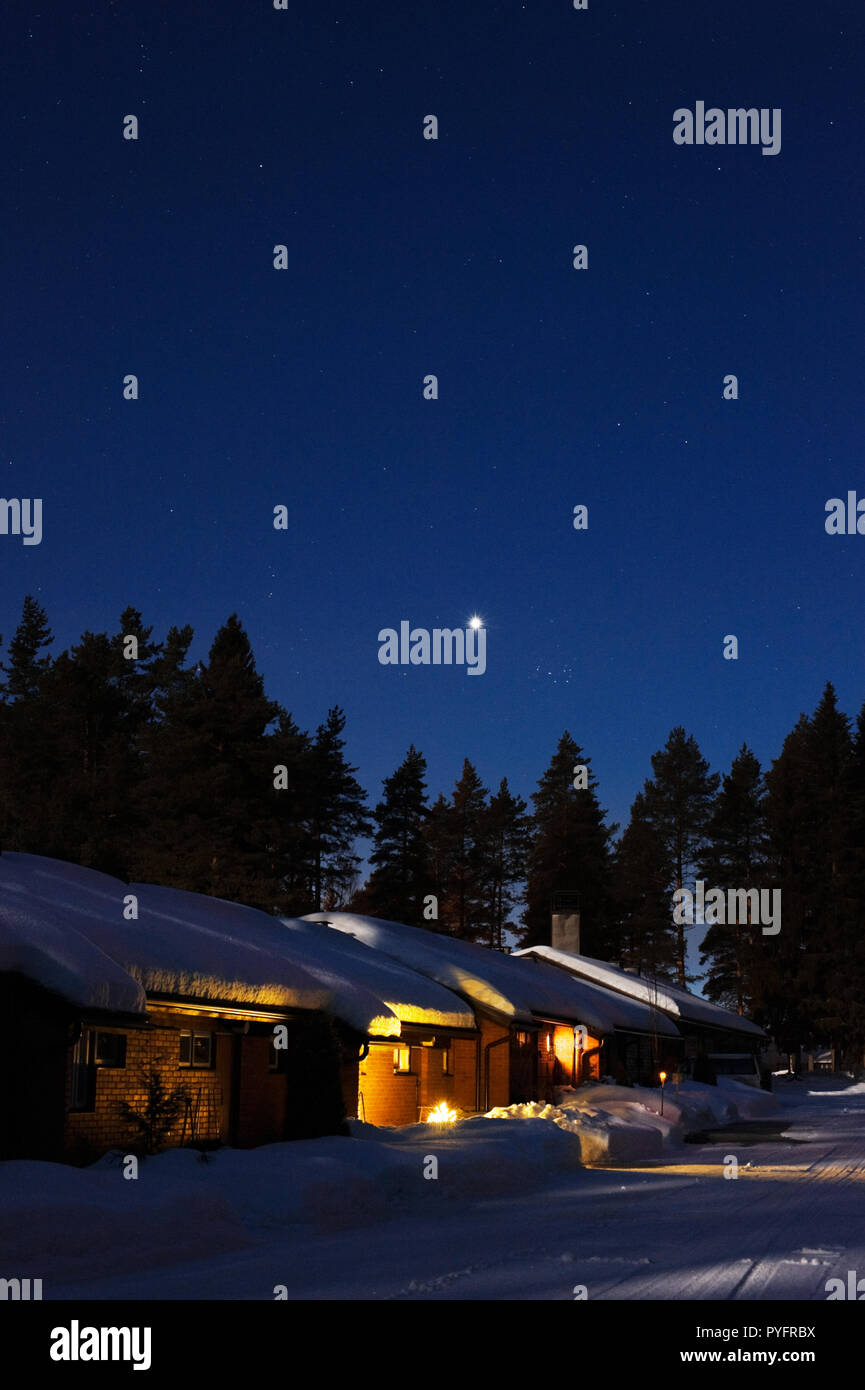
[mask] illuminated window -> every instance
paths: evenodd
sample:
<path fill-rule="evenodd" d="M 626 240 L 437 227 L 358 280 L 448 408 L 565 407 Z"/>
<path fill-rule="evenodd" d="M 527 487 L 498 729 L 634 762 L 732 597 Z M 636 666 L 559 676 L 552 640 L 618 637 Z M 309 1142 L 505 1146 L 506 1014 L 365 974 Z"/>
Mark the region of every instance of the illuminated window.
<path fill-rule="evenodd" d="M 393 1064 L 395 1073 L 407 1073 L 411 1071 L 411 1051 L 410 1047 L 394 1047 Z"/>
<path fill-rule="evenodd" d="M 546 1048 L 547 1052 L 551 1051 L 551 1035 L 548 1033 L 546 1036 Z"/>
<path fill-rule="evenodd" d="M 446 1048 L 442 1054 L 442 1071 L 443 1075 L 453 1075 L 453 1054 L 451 1048 Z"/>
<path fill-rule="evenodd" d="M 181 1033 L 179 1041 L 179 1066 L 184 1067 L 189 1067 L 197 1069 L 210 1069 L 213 1064 L 213 1035 L 209 1033 Z"/>

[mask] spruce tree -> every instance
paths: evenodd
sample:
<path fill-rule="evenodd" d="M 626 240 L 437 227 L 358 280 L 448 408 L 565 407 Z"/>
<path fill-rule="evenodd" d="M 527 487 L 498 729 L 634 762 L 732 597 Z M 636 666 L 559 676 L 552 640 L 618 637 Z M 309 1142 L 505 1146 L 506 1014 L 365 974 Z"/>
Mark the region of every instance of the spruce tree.
<path fill-rule="evenodd" d="M 609 947 L 611 850 L 610 841 L 616 828 L 605 826 L 606 812 L 600 807 L 596 791 L 597 785 L 588 757 L 565 730 L 549 766 L 533 794 L 532 839 L 528 857 L 524 941 L 528 945 L 550 943 L 552 898 L 558 891 L 579 893 L 581 921 L 581 948 L 584 954 L 604 956 Z M 574 767 L 585 765 L 587 785 L 576 790 Z"/>
<path fill-rule="evenodd" d="M 374 850 L 370 857 L 373 869 L 366 887 L 366 908 L 372 915 L 416 925 L 422 922 L 423 897 L 431 890 L 428 866 L 429 854 L 423 831 L 428 812 L 425 782 L 426 760 L 412 744 L 401 764 L 392 775 L 383 780 L 384 796 L 375 809 L 373 816 L 376 825 Z"/>
<path fill-rule="evenodd" d="M 613 896 L 615 931 L 610 943 L 610 959 L 647 976 L 672 979 L 675 971 L 676 939 L 672 919 L 669 887 L 672 876 L 672 867 L 665 844 L 648 819 L 643 794 L 639 792 L 632 805 L 629 823 L 615 849 L 613 860 Z"/>
<path fill-rule="evenodd" d="M 273 909 L 287 916 L 302 916 L 316 907 L 310 887 L 313 876 L 313 843 L 310 824 L 313 813 L 312 743 L 308 734 L 300 729 L 290 714 L 281 709 L 274 729 L 267 740 L 267 764 L 270 779 L 262 806 L 263 821 L 272 875 L 276 888 Z"/>
<path fill-rule="evenodd" d="M 323 906 L 326 894 L 332 906 L 344 904 L 351 894 L 360 860 L 353 849 L 356 838 L 371 834 L 372 828 L 366 806 L 366 794 L 354 775 L 357 769 L 349 765 L 344 755 L 345 742 L 342 737 L 346 721 L 344 712 L 337 706 L 329 710 L 325 722 L 318 727 L 310 750 L 309 815 L 310 870 L 309 893 L 313 906 L 310 910 L 318 910 Z"/>
<path fill-rule="evenodd" d="M 216 896 L 272 911 L 280 889 L 273 868 L 270 792 L 274 786 L 269 736 L 282 711 L 265 694 L 247 635 L 236 615 L 232 615 L 215 636 L 206 665 L 202 663 L 187 677 L 179 670 L 163 674 L 169 685 L 160 700 L 163 715 L 149 738 L 147 776 L 140 795 L 148 826 L 132 849 L 134 877 Z M 183 643 L 175 643 L 176 655 Z"/>
<path fill-rule="evenodd" d="M 43 650 L 53 641 L 45 610 L 29 595 L 24 598 L 21 619 L 8 647 L 8 661 L 0 665 L 4 678 L 0 683 L 0 848 L 45 852 L 40 842 L 40 817 L 55 795 L 56 765 L 52 762 L 50 742 L 52 731 L 46 723 L 42 694 L 50 671 L 51 659 Z"/>
<path fill-rule="evenodd" d="M 690 884 L 705 842 L 706 828 L 720 779 L 718 774 L 710 774 L 708 764 L 701 754 L 695 739 L 680 725 L 671 731 L 664 749 L 653 754 L 651 759 L 654 777 L 646 781 L 643 792 L 646 817 L 663 843 L 673 871 L 670 893 Z M 687 984 L 685 932 L 684 924 L 676 924 L 676 977 L 680 987 L 685 988 Z"/>
<path fill-rule="evenodd" d="M 844 800 L 847 821 L 840 896 L 841 906 L 841 927 L 829 974 L 829 989 L 845 1019 L 845 1034 L 842 1062 L 852 1069 L 860 1069 L 865 1061 L 865 932 L 862 925 L 862 906 L 865 901 L 865 704 L 857 719 L 845 777 Z"/>
<path fill-rule="evenodd" d="M 767 805 L 775 882 L 782 894 L 782 928 L 779 936 L 764 938 L 760 959 L 761 1011 L 786 1050 L 821 1044 L 833 1045 L 842 1055 L 852 1039 L 850 1024 L 839 989 L 847 973 L 846 949 L 849 940 L 845 925 L 850 919 L 845 868 L 849 863 L 850 808 L 847 798 L 853 749 L 849 718 L 838 710 L 834 688 L 828 683 L 813 717 L 801 716 L 766 778 L 769 795 Z"/>
<path fill-rule="evenodd" d="M 450 896 L 456 849 L 454 838 L 451 802 L 441 792 L 429 809 L 423 833 L 428 867 L 430 891 L 435 897 L 437 917 L 431 918 L 425 916 L 420 925 L 435 932 L 447 932 L 449 928 L 450 914 L 447 908 Z"/>
<path fill-rule="evenodd" d="M 503 778 L 497 792 L 491 796 L 481 819 L 480 840 L 482 857 L 481 878 L 483 889 L 480 916 L 483 938 L 492 947 L 502 949 L 505 930 L 517 931 L 509 918 L 520 897 L 518 889 L 525 877 L 531 830 L 530 817 L 526 815 L 527 806 L 523 798 L 510 792 L 507 779 Z"/>
<path fill-rule="evenodd" d="M 465 758 L 462 772 L 452 792 L 449 820 L 453 853 L 450 890 L 445 905 L 444 920 L 451 935 L 473 940 L 482 932 L 484 907 L 483 867 L 485 854 L 483 840 L 488 792 L 470 761 Z"/>
<path fill-rule="evenodd" d="M 747 745 L 743 745 L 728 774 L 724 775 L 706 831 L 707 843 L 702 855 L 700 873 L 708 888 L 769 888 L 767 857 L 768 852 L 765 784 L 759 761 Z M 751 976 L 760 928 L 750 921 L 751 898 L 748 898 L 748 923 L 716 923 L 709 926 L 701 946 L 701 964 L 710 966 L 704 992 L 708 998 L 743 1014 L 751 1008 L 753 992 Z"/>
<path fill-rule="evenodd" d="M 24 598 L 21 618 L 8 647 L 9 661 L 0 665 L 5 678 L 0 684 L 0 694 L 8 702 L 34 698 L 39 692 L 41 679 L 50 665 L 50 658 L 46 655 L 41 655 L 43 648 L 49 647 L 53 639 L 46 612 L 30 594 Z"/>

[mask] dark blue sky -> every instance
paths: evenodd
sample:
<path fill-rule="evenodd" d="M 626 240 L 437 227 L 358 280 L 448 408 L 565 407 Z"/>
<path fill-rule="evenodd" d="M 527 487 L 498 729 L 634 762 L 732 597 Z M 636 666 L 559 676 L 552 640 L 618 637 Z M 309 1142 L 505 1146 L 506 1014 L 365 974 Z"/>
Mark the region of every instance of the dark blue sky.
<path fill-rule="evenodd" d="M 229 612 L 241 614 L 270 693 L 311 728 L 335 702 L 347 709 L 349 752 L 373 801 L 412 740 L 428 756 L 430 793 L 449 789 L 468 755 L 486 782 L 531 793 L 565 726 L 592 757 L 603 804 L 621 822 L 673 724 L 683 723 L 721 771 L 746 739 L 765 763 L 830 678 L 850 714 L 865 698 L 862 611 L 865 537 L 826 536 L 825 499 L 865 487 L 863 460 L 863 11 L 858 0 L 638 4 L 448 0 L 432 5 L 300 3 L 278 13 L 267 0 L 40 6 L 12 0 L 0 89 L 3 226 L 0 476 L 3 495 L 44 499 L 42 545 L 0 535 L 1 629 L 9 638 L 28 590 L 47 607 L 60 646 L 108 626 L 132 603 L 157 630 L 190 621 L 201 657 Z M 382 667 L 376 660 L 380 627 L 464 625 L 475 612 L 488 624 L 487 670 Z M 782 150 L 674 145 L 674 109 L 709 105 L 782 108 Z M 721 400 L 724 374 L 738 374 L 740 400 Z M 140 400 L 122 400 L 124 374 L 139 375 Z M 438 374 L 440 399 L 422 399 L 424 374 Z M 272 529 L 272 508 L 289 505 L 289 531 Z M 589 270 L 572 269 L 574 244 L 588 244 Z M 721 658 L 726 633 L 739 636 L 739 661 Z M 589 505 L 589 530 L 572 529 L 575 504 Z M 272 269 L 274 244 L 288 245 L 289 270 Z M 140 118 L 138 142 L 121 138 L 127 113 Z M 427 113 L 441 122 L 438 142 L 421 138 Z"/>

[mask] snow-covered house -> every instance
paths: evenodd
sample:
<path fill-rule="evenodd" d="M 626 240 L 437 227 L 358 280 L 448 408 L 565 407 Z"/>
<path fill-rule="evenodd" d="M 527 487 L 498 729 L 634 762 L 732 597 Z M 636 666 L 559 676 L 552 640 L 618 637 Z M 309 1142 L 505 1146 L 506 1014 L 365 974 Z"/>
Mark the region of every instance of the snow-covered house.
<path fill-rule="evenodd" d="M 334 932 L 319 921 L 280 919 L 300 957 L 320 976 L 331 971 L 335 977 L 366 983 L 381 998 L 398 1021 L 398 1033 L 371 1030 L 360 1051 L 353 1090 L 346 1093 L 346 1113 L 376 1125 L 404 1125 L 424 1120 L 441 1105 L 464 1112 L 476 1111 L 480 1105 L 478 1058 L 480 1037 L 472 1008 L 461 998 L 427 976 L 345 934 Z"/>
<path fill-rule="evenodd" d="M 478 1051 L 479 1105 L 482 1109 L 524 1101 L 552 1099 L 555 1087 L 619 1071 L 623 1080 L 652 1081 L 657 1069 L 667 1063 L 672 1071 L 681 1047 L 677 1025 L 662 1012 L 587 981 L 578 980 L 543 960 L 517 957 L 420 928 L 344 912 L 320 912 L 303 920 L 321 923 L 422 974 L 466 1000 L 476 1016 L 481 1037 Z"/>
<path fill-rule="evenodd" d="M 133 1147 L 137 1129 L 121 1114 L 124 1102 L 141 1112 L 154 1094 L 144 1078 L 153 1069 L 165 1095 L 185 1093 L 175 1119 L 166 1125 L 166 1143 L 221 1140 L 242 1147 L 306 1133 L 310 1074 L 320 1078 L 323 1089 L 341 1084 L 348 1114 L 356 1113 L 359 1058 L 372 1040 L 386 1040 L 392 1060 L 404 1030 L 452 1028 L 465 1040 L 475 1030 L 472 1011 L 445 990 L 360 950 L 338 952 L 308 924 L 291 924 L 243 906 L 172 889 L 126 883 L 95 871 L 31 855 L 0 854 L 0 1156 L 85 1160 L 115 1145 Z M 342 1055 L 323 1046 L 311 1020 L 330 1019 Z"/>
<path fill-rule="evenodd" d="M 525 959 L 532 959 L 553 965 L 578 981 L 597 985 L 626 999 L 637 1002 L 675 1023 L 684 1041 L 686 1071 L 697 1057 L 715 1054 L 757 1053 L 769 1042 L 766 1032 L 750 1020 L 688 991 L 661 980 L 645 977 L 612 964 L 550 946 L 539 945 L 514 953 Z"/>

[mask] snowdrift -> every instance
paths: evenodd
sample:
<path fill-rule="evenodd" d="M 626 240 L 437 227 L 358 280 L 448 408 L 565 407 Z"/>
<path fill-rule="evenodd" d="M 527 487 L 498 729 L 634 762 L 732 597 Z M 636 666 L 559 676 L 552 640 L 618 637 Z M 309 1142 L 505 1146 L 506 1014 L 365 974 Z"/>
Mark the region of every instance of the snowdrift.
<path fill-rule="evenodd" d="M 353 1122 L 351 1136 L 276 1144 L 252 1150 L 219 1149 L 203 1161 L 195 1151 L 180 1148 L 142 1162 L 137 1180 L 124 1180 L 119 1154 L 108 1155 L 86 1170 L 33 1161 L 11 1161 L 0 1165 L 0 1264 L 20 1277 L 43 1278 L 45 1299 L 52 1298 L 52 1285 L 87 1284 L 97 1269 L 101 1278 L 202 1260 L 217 1252 L 250 1250 L 265 1245 L 279 1230 L 330 1233 L 353 1227 L 376 1225 L 402 1213 L 421 1213 L 458 1201 L 520 1193 L 545 1186 L 555 1176 L 573 1175 L 581 1167 L 579 1145 L 557 1125 L 541 1122 L 526 1126 L 476 1117 L 439 1130 L 424 1124 L 393 1130 Z M 424 1177 L 431 1157 L 437 1160 L 437 1178 Z"/>
<path fill-rule="evenodd" d="M 689 1132 L 742 1119 L 758 1118 L 778 1112 L 778 1101 L 770 1094 L 726 1078 L 715 1087 L 690 1082 L 666 1090 L 661 1114 L 661 1093 L 655 1089 L 600 1084 L 559 1090 L 556 1104 L 528 1103 L 490 1110 L 489 1117 L 499 1119 L 538 1119 L 553 1123 L 578 1139 L 582 1163 L 613 1163 L 663 1158 L 665 1150 L 678 1147 Z"/>

